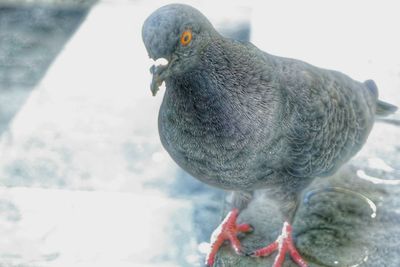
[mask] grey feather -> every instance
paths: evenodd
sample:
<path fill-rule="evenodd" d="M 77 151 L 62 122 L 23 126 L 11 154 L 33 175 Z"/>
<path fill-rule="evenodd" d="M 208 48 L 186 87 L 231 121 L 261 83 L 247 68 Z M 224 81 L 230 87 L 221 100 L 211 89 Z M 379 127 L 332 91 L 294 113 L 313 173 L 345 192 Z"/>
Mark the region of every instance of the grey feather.
<path fill-rule="evenodd" d="M 274 56 L 260 50 L 252 44 L 240 42 L 222 37 L 199 11 L 185 5 L 168 5 L 154 12 L 145 22 L 143 28 L 143 39 L 150 56 L 155 59 L 161 57 L 170 59 L 168 70 L 159 75 L 166 82 L 166 90 L 159 114 L 159 132 L 162 144 L 178 165 L 199 180 L 217 187 L 237 191 L 251 191 L 264 188 L 270 190 L 273 197 L 280 198 L 282 206 L 297 206 L 288 203 L 295 202 L 302 189 L 316 177 L 330 175 L 362 148 L 373 125 L 377 106 L 377 88 L 371 88 L 371 82 L 361 83 L 339 72 L 319 68 L 298 60 Z M 193 32 L 193 41 L 187 46 L 182 46 L 179 42 L 180 33 L 189 27 Z M 283 212 L 292 217 L 295 207 Z"/>

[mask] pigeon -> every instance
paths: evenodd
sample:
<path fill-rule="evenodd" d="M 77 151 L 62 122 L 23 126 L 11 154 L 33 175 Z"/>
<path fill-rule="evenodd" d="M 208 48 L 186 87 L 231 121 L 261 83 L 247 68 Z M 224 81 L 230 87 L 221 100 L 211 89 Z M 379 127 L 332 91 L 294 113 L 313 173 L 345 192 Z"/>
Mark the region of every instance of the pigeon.
<path fill-rule="evenodd" d="M 150 88 L 154 96 L 164 82 L 166 89 L 159 112 L 158 125 L 161 143 L 172 158 L 183 170 L 204 183 L 233 192 L 232 209 L 211 236 L 211 248 L 206 258 L 206 265 L 213 266 L 218 251 L 225 241 L 229 241 L 236 253 L 244 256 L 261 257 L 277 252 L 273 267 L 282 266 L 287 253 L 298 266 L 306 267 L 307 263 L 296 248 L 292 236 L 292 222 L 295 215 L 301 193 L 316 177 L 326 177 L 332 175 L 345 163 L 358 152 L 366 141 L 376 118 L 394 113 L 398 107 L 378 99 L 378 88 L 373 80 L 359 82 L 338 71 L 323 69 L 299 60 L 275 56 L 261 50 L 251 43 L 226 38 L 220 34 L 200 11 L 188 5 L 172 4 L 158 8 L 145 20 L 142 29 L 142 38 L 149 57 L 156 61 L 162 57 L 169 63 L 151 67 L 152 80 Z M 249 224 L 238 224 L 236 220 L 241 211 L 245 209 L 259 189 L 267 191 L 271 199 L 275 200 L 284 218 L 282 232 L 275 242 L 248 253 L 241 246 L 237 234 L 251 232 L 254 228 Z"/>

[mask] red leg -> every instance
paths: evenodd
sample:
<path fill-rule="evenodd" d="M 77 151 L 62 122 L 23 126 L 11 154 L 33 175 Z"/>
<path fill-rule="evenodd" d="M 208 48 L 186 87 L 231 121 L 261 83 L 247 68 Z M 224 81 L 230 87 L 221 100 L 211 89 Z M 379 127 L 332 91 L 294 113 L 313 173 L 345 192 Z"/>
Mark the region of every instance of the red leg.
<path fill-rule="evenodd" d="M 243 232 L 245 233 L 250 232 L 254 229 L 248 224 L 241 224 L 237 225 L 236 222 L 239 213 L 238 209 L 234 209 L 228 213 L 224 220 L 221 223 L 214 231 L 211 237 L 210 244 L 211 242 L 211 248 L 206 258 L 206 264 L 209 266 L 213 266 L 215 259 L 215 257 L 219 249 L 224 242 L 224 241 L 229 240 L 236 253 L 241 255 L 242 254 L 240 241 L 238 240 L 237 235 L 238 233 Z"/>
<path fill-rule="evenodd" d="M 275 251 L 278 247 L 278 242 L 275 241 L 269 245 L 256 251 L 252 253 L 251 252 L 251 256 L 257 257 L 264 256 L 268 256 Z"/>
<path fill-rule="evenodd" d="M 282 234 L 271 244 L 254 252 L 250 253 L 250 255 L 255 257 L 264 256 L 269 256 L 272 252 L 277 251 L 278 253 L 276 257 L 274 262 L 273 267 L 281 267 L 285 259 L 286 253 L 289 253 L 294 262 L 301 267 L 308 267 L 307 263 L 302 259 L 299 253 L 295 247 L 293 243 L 292 234 L 292 229 L 291 225 L 287 222 L 285 222 L 282 230 Z"/>

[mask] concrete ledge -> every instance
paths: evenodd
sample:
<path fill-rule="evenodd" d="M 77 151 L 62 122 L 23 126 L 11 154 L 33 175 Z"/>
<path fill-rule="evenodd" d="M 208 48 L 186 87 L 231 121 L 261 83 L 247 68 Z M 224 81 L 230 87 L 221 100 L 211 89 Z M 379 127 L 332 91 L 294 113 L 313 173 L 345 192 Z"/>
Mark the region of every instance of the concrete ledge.
<path fill-rule="evenodd" d="M 293 224 L 294 236 L 298 250 L 311 267 L 336 266 L 399 266 L 400 262 L 397 256 L 400 252 L 398 244 L 400 237 L 400 230 L 396 222 L 400 219 L 397 211 L 396 197 L 399 193 L 399 188 L 388 186 L 378 186 L 357 178 L 354 171 L 349 168 L 333 177 L 316 180 L 306 191 L 330 187 L 346 188 L 357 193 L 335 192 L 322 191 L 310 198 L 308 204 L 302 203 L 297 213 Z M 273 242 L 280 233 L 283 221 L 275 207 L 269 204 L 268 199 L 262 198 L 251 203 L 249 207 L 239 217 L 239 222 L 251 223 L 256 230 L 242 239 L 242 245 L 247 252 L 263 247 Z M 251 267 L 272 266 L 276 253 L 264 258 L 256 258 L 237 256 L 229 246 L 225 246 L 218 255 L 215 266 L 241 266 Z M 360 197 L 358 193 L 362 194 L 375 203 L 377 207 L 376 217 L 371 217 L 373 211 L 365 200 Z M 284 265 L 284 267 L 298 267 L 288 257 Z"/>

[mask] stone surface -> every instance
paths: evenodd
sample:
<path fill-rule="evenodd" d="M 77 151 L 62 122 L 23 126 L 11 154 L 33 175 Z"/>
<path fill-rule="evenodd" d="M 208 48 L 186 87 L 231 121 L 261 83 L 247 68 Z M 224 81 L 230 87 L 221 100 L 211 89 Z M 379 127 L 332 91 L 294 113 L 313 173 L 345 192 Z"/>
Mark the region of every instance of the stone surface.
<path fill-rule="evenodd" d="M 70 8 L 48 5 L 35 5 L 32 1 L 29 5 L 7 4 L 0 1 L 0 119 L 0 134 L 7 128 L 9 123 L 24 103 L 29 94 L 40 81 L 55 58 L 60 52 L 65 44 L 85 18 L 90 7 L 80 7 Z"/>
<path fill-rule="evenodd" d="M 25 6 L 38 5 L 44 5 L 56 7 L 76 8 L 77 7 L 82 8 L 82 7 L 86 8 L 91 6 L 97 2 L 99 0 L 1 0 L 0 5 L 5 5 L 20 6 L 27 5 Z"/>

